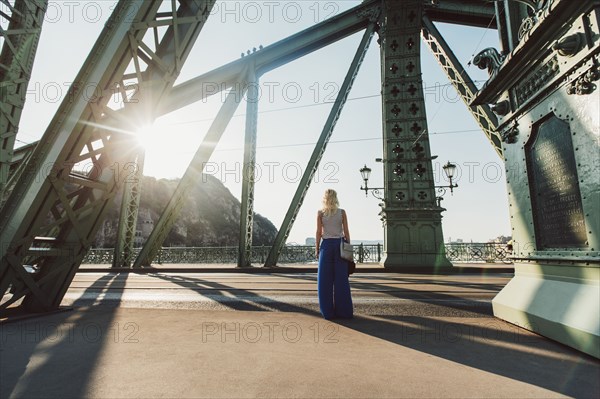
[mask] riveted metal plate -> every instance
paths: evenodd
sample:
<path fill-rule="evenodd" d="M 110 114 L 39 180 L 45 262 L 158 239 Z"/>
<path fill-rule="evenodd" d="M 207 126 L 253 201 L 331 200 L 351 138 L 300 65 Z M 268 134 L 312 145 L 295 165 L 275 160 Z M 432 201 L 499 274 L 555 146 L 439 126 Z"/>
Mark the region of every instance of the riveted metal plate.
<path fill-rule="evenodd" d="M 532 138 L 526 148 L 534 224 L 537 245 L 538 249 L 563 248 L 582 248 L 587 247 L 587 240 L 586 229 L 570 127 L 568 123 L 558 118 L 553 113 L 533 126 Z"/>

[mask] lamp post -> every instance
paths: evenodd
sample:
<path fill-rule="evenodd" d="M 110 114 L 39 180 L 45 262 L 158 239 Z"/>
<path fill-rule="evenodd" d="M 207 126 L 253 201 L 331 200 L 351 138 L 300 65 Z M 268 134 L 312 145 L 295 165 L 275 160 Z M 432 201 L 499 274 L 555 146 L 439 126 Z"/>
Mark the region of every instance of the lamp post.
<path fill-rule="evenodd" d="M 384 188 L 369 188 L 368 185 L 368 181 L 372 170 L 368 167 L 365 165 L 364 167 L 360 169 L 361 176 L 364 182 L 364 187 L 362 187 L 362 185 L 360 189 L 365 191 L 365 196 L 368 196 L 368 192 L 371 191 L 371 194 L 376 198 L 381 200 L 385 200 L 384 199 L 381 195 L 381 191 L 379 190 L 384 190 Z"/>
<path fill-rule="evenodd" d="M 453 180 L 455 173 L 456 169 L 456 165 L 448 161 L 443 167 L 444 172 L 449 181 L 449 185 L 445 186 L 435 186 L 436 190 L 437 188 L 438 195 L 436 198 L 438 202 L 438 206 L 440 206 L 447 189 L 449 188 L 452 196 L 453 194 L 453 189 L 458 187 L 458 184 L 453 184 Z"/>

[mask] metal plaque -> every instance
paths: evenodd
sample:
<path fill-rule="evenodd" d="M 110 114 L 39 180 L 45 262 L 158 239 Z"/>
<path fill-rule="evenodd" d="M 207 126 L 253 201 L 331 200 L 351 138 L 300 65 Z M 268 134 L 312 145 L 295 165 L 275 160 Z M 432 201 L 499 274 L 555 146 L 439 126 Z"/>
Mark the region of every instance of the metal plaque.
<path fill-rule="evenodd" d="M 537 248 L 541 249 L 574 247 L 578 248 L 587 247 L 587 239 L 585 222 L 570 128 L 569 124 L 553 115 L 538 123 L 534 128 L 532 139 L 526 148 L 533 214 Z"/>

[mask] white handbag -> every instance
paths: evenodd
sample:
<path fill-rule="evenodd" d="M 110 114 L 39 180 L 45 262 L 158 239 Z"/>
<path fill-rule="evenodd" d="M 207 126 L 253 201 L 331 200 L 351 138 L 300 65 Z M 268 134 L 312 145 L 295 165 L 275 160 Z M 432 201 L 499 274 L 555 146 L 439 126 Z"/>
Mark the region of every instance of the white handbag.
<path fill-rule="evenodd" d="M 345 240 L 341 240 L 340 249 L 340 257 L 348 261 L 354 261 L 354 256 L 353 245 L 344 241 Z"/>

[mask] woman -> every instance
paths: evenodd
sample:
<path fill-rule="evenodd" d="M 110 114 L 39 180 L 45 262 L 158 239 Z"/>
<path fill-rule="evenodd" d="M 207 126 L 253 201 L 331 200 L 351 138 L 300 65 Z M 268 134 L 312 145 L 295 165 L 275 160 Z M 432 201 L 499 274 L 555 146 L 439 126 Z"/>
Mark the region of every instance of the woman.
<path fill-rule="evenodd" d="M 348 276 L 348 263 L 340 257 L 340 246 L 342 238 L 350 242 L 346 211 L 340 209 L 336 191 L 329 189 L 324 192 L 323 207 L 318 213 L 317 220 L 316 243 L 316 254 L 319 260 L 318 275 L 318 294 L 321 313 L 325 319 L 340 318 L 353 318 L 353 309 Z"/>

